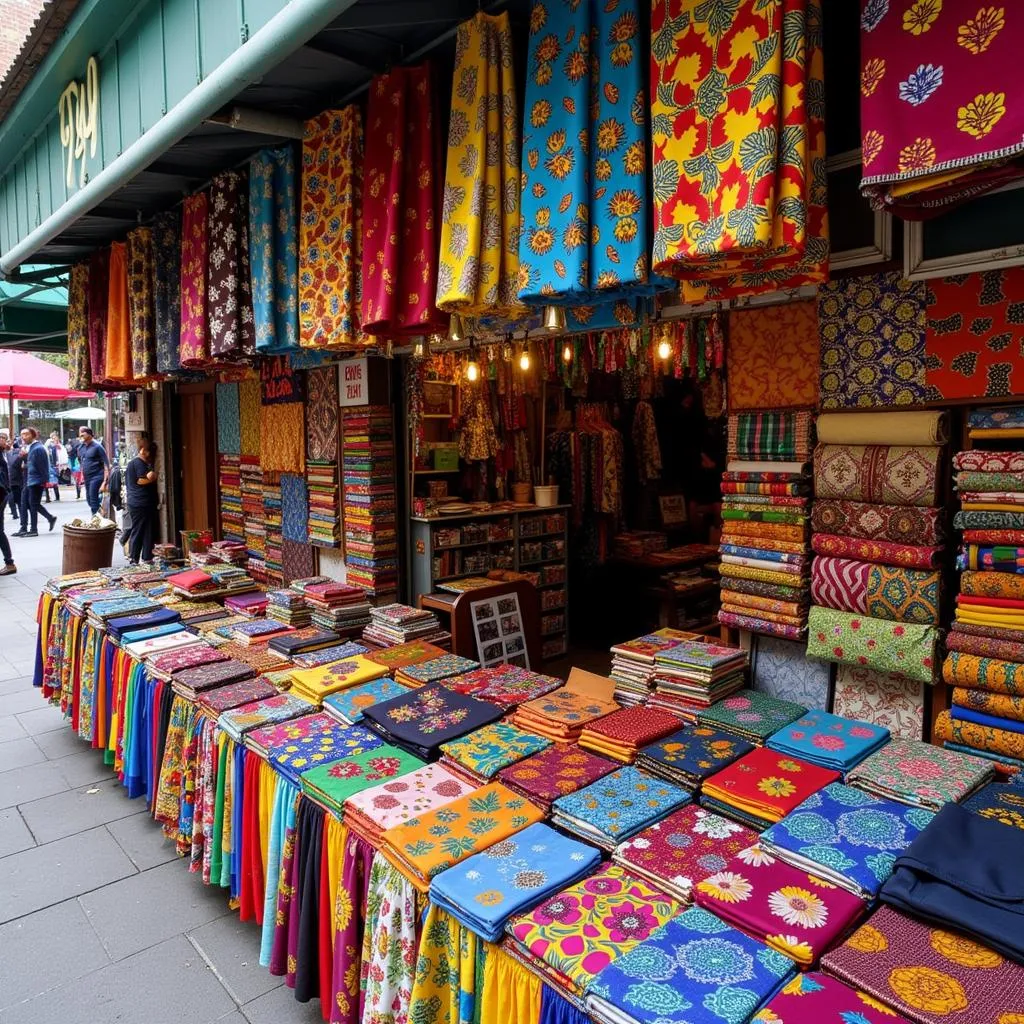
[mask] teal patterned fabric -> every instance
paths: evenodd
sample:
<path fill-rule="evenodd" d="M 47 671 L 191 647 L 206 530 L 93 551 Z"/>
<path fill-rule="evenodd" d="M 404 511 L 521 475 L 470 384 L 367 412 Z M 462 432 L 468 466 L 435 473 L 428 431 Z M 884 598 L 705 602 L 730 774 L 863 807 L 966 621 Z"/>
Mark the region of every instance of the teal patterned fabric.
<path fill-rule="evenodd" d="M 805 714 L 807 710 L 804 706 L 788 701 L 778 699 L 750 689 L 744 689 L 698 713 L 697 718 L 699 724 L 721 729 L 733 735 L 739 735 L 761 745 L 771 734 Z"/>
<path fill-rule="evenodd" d="M 236 455 L 241 453 L 241 433 L 239 387 L 237 383 L 216 383 L 216 406 L 218 453 L 223 454 L 232 454 Z"/>
<path fill-rule="evenodd" d="M 544 750 L 551 746 L 551 740 L 532 734 L 506 722 L 498 722 L 483 727 L 463 737 L 443 744 L 440 749 L 449 758 L 485 778 L 493 778 L 499 770 Z"/>

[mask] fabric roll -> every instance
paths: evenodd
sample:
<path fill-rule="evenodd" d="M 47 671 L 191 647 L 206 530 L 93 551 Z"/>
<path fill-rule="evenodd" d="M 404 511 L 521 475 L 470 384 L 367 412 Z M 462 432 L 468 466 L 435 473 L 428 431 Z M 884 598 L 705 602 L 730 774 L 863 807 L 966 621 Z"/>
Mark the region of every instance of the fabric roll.
<path fill-rule="evenodd" d="M 917 412 L 878 412 L 870 414 L 829 412 L 817 417 L 816 428 L 819 443 L 831 444 L 886 445 L 896 438 L 904 445 L 924 446 L 943 445 L 949 440 L 948 414 L 944 412 L 921 411 Z"/>
<path fill-rule="evenodd" d="M 954 722 L 964 722 L 990 729 L 1002 730 L 1018 733 L 1024 733 L 1024 722 L 1019 719 L 963 704 L 955 704 L 949 709 Z M 1010 701 L 1014 699 L 1003 695 L 984 694 L 979 691 L 960 691 L 968 693 L 977 693 L 981 696 Z M 1012 710 L 1012 706 L 1007 706 L 1007 710 Z"/>
<path fill-rule="evenodd" d="M 962 631 L 962 624 L 955 624 L 953 629 L 946 634 L 946 650 L 1000 660 L 1024 663 L 1024 634 L 1019 635 L 1018 639 L 1014 640 L 975 635 Z"/>
<path fill-rule="evenodd" d="M 215 176 L 211 182 L 208 209 L 209 256 L 208 275 L 208 322 L 210 355 L 215 358 L 236 360 L 255 351 L 254 317 L 252 303 L 247 200 L 249 185 L 247 172 L 227 171 Z"/>
<path fill-rule="evenodd" d="M 737 494 L 742 495 L 783 496 L 797 496 L 807 491 L 808 484 L 803 483 L 743 482 L 736 482 L 723 479 L 721 489 L 723 495 Z"/>
<path fill-rule="evenodd" d="M 807 533 L 805 526 L 808 517 L 798 513 L 780 512 L 757 512 L 723 509 L 723 518 L 729 531 L 742 536 L 771 537 L 791 542 L 804 541 Z"/>
<path fill-rule="evenodd" d="M 740 521 L 764 523 L 775 523 L 787 525 L 802 526 L 808 522 L 808 517 L 803 510 L 797 509 L 792 510 L 782 506 L 758 505 L 741 505 L 733 507 L 723 501 L 722 516 L 727 524 L 732 521 Z M 800 530 L 800 540 L 806 531 Z M 794 539 L 791 535 L 783 539 Z"/>
<path fill-rule="evenodd" d="M 923 572 L 877 565 L 848 559 L 817 557 L 812 565 L 811 592 L 814 603 L 842 611 L 866 614 L 875 618 L 934 625 L 938 623 L 940 574 L 936 572 Z"/>
<path fill-rule="evenodd" d="M 794 585 L 799 581 L 792 581 L 793 585 L 785 586 L 753 580 L 742 579 L 730 576 L 727 581 L 722 580 L 722 586 L 735 593 L 751 595 L 773 600 L 795 603 L 806 602 L 807 595 L 806 588 L 802 585 Z"/>
<path fill-rule="evenodd" d="M 812 537 L 812 547 L 816 554 L 846 558 L 852 558 L 869 562 L 911 568 L 934 568 L 938 563 L 942 549 L 935 547 L 923 547 L 883 541 L 874 541 L 853 537 L 816 533 Z"/>
<path fill-rule="evenodd" d="M 726 613 L 738 616 L 745 616 L 767 622 L 803 629 L 806 624 L 806 610 L 801 608 L 792 615 L 780 610 L 751 609 L 742 605 L 732 604 L 729 599 L 728 592 L 723 592 L 721 603 L 721 610 Z"/>
<path fill-rule="evenodd" d="M 1024 580 L 1015 574 L 996 572 L 983 572 L 967 571 L 960 576 L 960 594 L 981 597 L 1024 599 Z"/>
<path fill-rule="evenodd" d="M 800 476 L 805 475 L 811 470 L 807 462 L 781 462 L 764 460 L 756 461 L 737 459 L 730 459 L 727 463 L 726 470 L 731 473 L 770 473 L 791 474 Z"/>
<path fill-rule="evenodd" d="M 959 472 L 994 473 L 1024 473 L 1024 451 L 988 451 L 981 449 L 970 449 L 956 453 L 953 459 L 954 469 Z"/>
<path fill-rule="evenodd" d="M 106 341 L 109 295 L 109 282 L 110 248 L 103 248 L 93 252 L 89 260 L 88 297 L 88 338 L 90 365 L 93 383 L 98 384 L 105 380 L 106 368 Z"/>
<path fill-rule="evenodd" d="M 977 530 L 981 531 L 1000 530 L 1020 531 L 1024 530 L 1024 512 L 963 511 L 955 513 L 954 520 L 954 528 L 962 531 Z"/>
<path fill-rule="evenodd" d="M 128 292 L 128 273 L 126 243 L 113 242 L 110 247 L 105 350 L 105 380 L 124 385 L 132 380 L 131 339 L 131 322 Z"/>
<path fill-rule="evenodd" d="M 208 198 L 204 191 L 185 198 L 183 206 L 181 233 L 180 286 L 181 320 L 179 339 L 179 361 L 182 368 L 198 368 L 207 364 L 209 357 L 209 344 L 207 330 L 208 235 Z"/>
<path fill-rule="evenodd" d="M 250 160 L 248 201 L 249 253 L 252 287 L 255 347 L 258 352 L 268 354 L 285 352 L 298 346 L 298 207 L 296 193 L 295 155 L 291 145 L 279 148 L 261 150 Z"/>
<path fill-rule="evenodd" d="M 896 505 L 933 506 L 939 503 L 939 493 L 941 448 L 920 446 L 838 445 L 819 444 L 814 453 L 814 475 L 815 489 L 817 497 Z"/>
<path fill-rule="evenodd" d="M 1024 571 L 1024 547 L 1004 545 L 996 546 L 985 546 L 973 544 L 966 544 L 957 558 L 958 567 L 971 570 L 994 571 L 1001 575 L 1012 574 L 1021 575 Z"/>
<path fill-rule="evenodd" d="M 481 12 L 457 28 L 446 169 L 441 218 L 440 252 L 436 304 L 443 311 L 474 315 L 511 316 L 522 310 L 518 303 L 520 204 L 520 145 L 512 37 L 508 13 L 492 15 Z"/>
<path fill-rule="evenodd" d="M 993 440 L 1011 440 L 1024 439 L 1024 427 L 1014 427 L 1010 428 L 982 428 L 972 429 L 968 431 L 968 437 L 973 440 L 977 439 L 990 441 Z"/>
<path fill-rule="evenodd" d="M 805 556 L 807 552 L 807 546 L 805 542 L 797 542 L 758 537 L 736 536 L 727 532 L 722 534 L 720 548 L 727 553 L 769 552 Z M 743 552 L 727 551 L 731 547 L 743 549 Z M 751 553 L 750 557 L 762 557 Z"/>
<path fill-rule="evenodd" d="M 155 313 L 154 302 L 154 246 L 152 230 L 148 227 L 141 227 L 127 233 L 126 250 L 128 285 L 128 307 L 130 327 L 131 377 L 140 383 L 154 378 L 156 371 Z"/>
<path fill-rule="evenodd" d="M 867 586 L 871 567 L 869 563 L 850 559 L 827 557 L 816 557 L 812 563 L 811 586 L 811 596 L 814 603 L 823 607 L 862 614 L 866 613 Z"/>
<path fill-rule="evenodd" d="M 729 610 L 742 614 L 746 614 L 745 609 L 757 611 L 770 612 L 794 618 L 806 615 L 807 601 L 792 602 L 762 597 L 731 590 L 723 586 L 721 593 L 721 599 L 724 606 L 729 605 Z"/>
<path fill-rule="evenodd" d="M 728 419 L 728 452 L 730 459 L 742 460 L 791 462 L 809 460 L 812 447 L 813 420 L 810 412 L 778 412 L 744 413 L 730 415 Z"/>
<path fill-rule="evenodd" d="M 936 740 L 1020 760 L 1024 758 L 1024 733 L 1008 729 L 996 728 L 954 718 L 951 712 L 947 710 L 941 712 L 935 720 L 933 733 Z"/>
<path fill-rule="evenodd" d="M 876 504 L 835 499 L 820 499 L 813 502 L 811 522 L 814 532 L 871 540 L 930 547 L 939 545 L 945 538 L 945 511 L 941 508 Z"/>
<path fill-rule="evenodd" d="M 361 282 L 363 233 L 362 226 L 363 127 L 360 107 L 352 105 L 339 110 L 327 110 L 305 123 L 302 150 L 302 167 L 298 294 L 299 340 L 302 346 L 325 348 L 363 343 L 359 311 Z"/>
<path fill-rule="evenodd" d="M 79 263 L 72 267 L 68 288 L 68 324 L 67 339 L 69 359 L 69 388 L 76 390 L 89 390 L 92 385 L 88 333 L 88 317 L 89 263 Z"/>
<path fill-rule="evenodd" d="M 976 656 L 954 651 L 947 656 L 942 667 L 943 680 L 950 685 L 958 686 L 1017 696 L 1024 696 L 1024 664 Z"/>
<path fill-rule="evenodd" d="M 721 624 L 760 634 L 767 634 L 789 640 L 802 640 L 806 634 L 806 625 L 802 623 L 798 626 L 790 624 L 776 623 L 768 620 L 758 615 L 743 615 L 726 611 L 719 611 L 718 620 Z"/>
<path fill-rule="evenodd" d="M 1024 491 L 1024 472 L 985 472 L 963 471 L 956 474 L 955 479 L 958 490 L 966 492 L 977 491 L 981 492 L 1002 491 L 1010 491 L 1019 492 Z"/>
<path fill-rule="evenodd" d="M 174 210 L 158 214 L 153 221 L 154 273 L 154 321 L 156 356 L 156 373 L 163 375 L 172 374 L 180 369 L 181 279 L 180 263 L 182 254 L 181 235 L 182 211 Z"/>
<path fill-rule="evenodd" d="M 962 532 L 962 539 L 965 543 L 1024 546 L 1024 530 L 967 529 Z"/>

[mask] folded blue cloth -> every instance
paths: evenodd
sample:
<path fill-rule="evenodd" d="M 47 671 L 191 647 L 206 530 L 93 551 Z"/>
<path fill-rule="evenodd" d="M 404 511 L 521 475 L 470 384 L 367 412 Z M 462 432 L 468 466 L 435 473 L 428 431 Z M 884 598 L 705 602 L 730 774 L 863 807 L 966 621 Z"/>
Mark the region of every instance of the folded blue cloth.
<path fill-rule="evenodd" d="M 537 822 L 507 839 L 439 874 L 431 881 L 429 898 L 486 941 L 495 942 L 500 938 L 509 919 L 538 905 L 551 893 L 558 892 L 593 872 L 601 860 L 600 852 L 589 845 L 566 837 L 542 822 Z"/>
<path fill-rule="evenodd" d="M 1024 760 L 998 754 L 988 751 L 984 751 L 962 744 L 946 741 L 942 744 L 945 749 L 985 759 L 1014 769 L 1015 773 L 1009 776 L 1008 783 L 1024 788 Z"/>
<path fill-rule="evenodd" d="M 146 628 L 129 630 L 121 634 L 118 639 L 124 645 L 139 641 L 184 631 L 185 625 L 179 622 L 170 622 L 163 625 L 158 625 Z"/>
<path fill-rule="evenodd" d="M 779 730 L 767 740 L 766 747 L 844 773 L 850 770 L 889 741 L 890 734 L 887 728 L 870 723 L 834 715 L 822 710 L 811 710 L 797 720 Z"/>
<path fill-rule="evenodd" d="M 1019 869 L 1024 860 L 1024 831 L 982 817 L 955 803 L 947 803 L 906 851 L 898 858 L 892 875 L 881 890 L 880 899 L 907 913 L 942 927 L 962 931 L 1018 962 L 1024 961 L 1024 877 Z"/>
<path fill-rule="evenodd" d="M 874 898 L 891 873 L 896 859 L 933 819 L 933 812 L 875 796 L 841 783 L 833 783 L 813 795 L 761 835 L 761 844 L 781 859 L 812 874 L 823 877 L 865 898 Z"/>
<path fill-rule="evenodd" d="M 791 959 L 733 928 L 703 908 L 693 907 L 669 922 L 607 966 L 587 986 L 586 1011 L 599 1020 L 634 1021 L 638 1024 L 743 1024 L 795 974 L 795 965 Z"/>
<path fill-rule="evenodd" d="M 952 718 L 975 723 L 985 727 L 1006 730 L 1020 733 L 1024 733 L 1024 722 L 1015 721 L 954 704 L 951 708 Z"/>
<path fill-rule="evenodd" d="M 125 631 L 146 628 L 174 622 L 179 622 L 182 616 L 176 611 L 165 608 L 160 608 L 142 614 L 121 616 L 109 619 L 106 624 L 107 629 L 113 636 L 118 637 Z"/>
<path fill-rule="evenodd" d="M 962 807 L 970 812 L 990 820 L 1024 829 L 1024 794 L 1018 786 L 1012 786 L 1002 782 L 992 782 L 982 787 L 962 803 Z"/>

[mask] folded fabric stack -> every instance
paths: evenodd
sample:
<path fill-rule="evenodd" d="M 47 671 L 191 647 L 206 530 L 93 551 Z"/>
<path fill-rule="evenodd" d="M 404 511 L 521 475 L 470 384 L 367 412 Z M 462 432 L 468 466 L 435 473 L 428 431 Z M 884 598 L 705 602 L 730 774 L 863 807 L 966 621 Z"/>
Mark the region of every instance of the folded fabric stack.
<path fill-rule="evenodd" d="M 295 631 L 282 623 L 267 619 L 256 619 L 236 623 L 231 629 L 231 638 L 234 642 L 245 646 L 264 643 L 276 637 L 284 636 Z"/>
<path fill-rule="evenodd" d="M 387 742 L 406 749 L 427 761 L 438 760 L 441 744 L 461 737 L 502 717 L 502 711 L 494 705 L 448 690 L 439 684 L 433 683 L 364 709 L 363 721 Z"/>
<path fill-rule="evenodd" d="M 523 704 L 510 716 L 510 720 L 526 730 L 562 743 L 576 742 L 585 726 L 617 710 L 619 706 L 615 702 L 602 700 L 586 693 L 565 686 L 540 698 Z"/>
<path fill-rule="evenodd" d="M 438 682 L 452 676 L 457 676 L 479 668 L 479 662 L 458 655 L 446 653 L 434 658 L 411 665 L 407 665 L 395 670 L 394 677 L 398 682 L 410 687 L 422 686 L 428 683 Z"/>
<path fill-rule="evenodd" d="M 244 542 L 234 538 L 228 538 L 212 542 L 207 549 L 207 554 L 211 561 L 234 565 L 240 567 L 246 565 L 247 551 Z M 244 529 L 240 527 L 240 532 L 244 533 Z M 241 508 L 239 497 L 239 509 Z"/>
<path fill-rule="evenodd" d="M 241 615 L 249 619 L 261 618 L 266 614 L 268 606 L 268 595 L 260 590 L 247 593 L 233 595 L 224 599 L 224 607 L 233 614 Z"/>
<path fill-rule="evenodd" d="M 205 690 L 237 682 L 254 677 L 257 673 L 249 666 L 233 659 L 219 662 L 188 667 L 172 673 L 172 686 L 175 693 L 195 702 L 199 694 Z"/>
<path fill-rule="evenodd" d="M 387 647 L 404 644 L 411 641 L 418 640 L 446 647 L 450 641 L 450 636 L 441 627 L 439 621 L 433 612 L 398 603 L 375 607 L 370 610 L 370 623 L 363 631 L 364 638 L 374 643 Z M 447 641 L 439 645 L 438 639 Z"/>
<path fill-rule="evenodd" d="M 150 661 L 147 668 L 150 675 L 155 678 L 169 680 L 174 673 L 190 668 L 227 661 L 229 657 L 220 651 L 205 644 L 198 644 L 182 649 L 159 654 Z"/>
<path fill-rule="evenodd" d="M 761 835 L 760 844 L 763 849 L 796 867 L 841 887 L 866 900 L 873 900 L 891 874 L 897 858 L 932 820 L 932 812 L 878 797 L 838 782 L 825 787 L 804 801 L 793 811 Z"/>
<path fill-rule="evenodd" d="M 262 492 L 265 534 L 264 570 L 267 582 L 279 585 L 284 584 L 283 569 L 283 504 L 280 474 L 269 474 L 264 474 L 261 488 Z"/>
<path fill-rule="evenodd" d="M 782 819 L 806 799 L 829 784 L 841 780 L 838 773 L 798 759 L 782 756 L 765 748 L 756 748 L 704 781 L 699 799 L 701 805 L 741 822 L 759 831 Z"/>
<path fill-rule="evenodd" d="M 312 613 L 302 595 L 290 589 L 270 591 L 267 595 L 266 612 L 267 617 L 291 626 L 298 628 L 310 625 Z"/>
<path fill-rule="evenodd" d="M 172 587 L 175 593 L 187 598 L 200 598 L 205 595 L 216 592 L 218 588 L 212 577 L 201 569 L 190 569 L 168 576 L 167 581 Z"/>
<path fill-rule="evenodd" d="M 501 769 L 530 757 L 548 748 L 553 741 L 525 731 L 508 722 L 497 722 L 482 727 L 462 737 L 442 744 L 440 748 L 442 755 L 439 762 L 454 774 L 477 786 L 485 785 L 498 774 Z"/>
<path fill-rule="evenodd" d="M 164 626 L 173 626 L 181 629 L 181 614 L 175 611 L 167 608 L 158 607 L 145 612 L 112 618 L 106 620 L 106 629 L 113 640 L 120 641 L 125 634 L 138 630 Z"/>
<path fill-rule="evenodd" d="M 636 705 L 622 708 L 584 726 L 579 736 L 579 745 L 585 749 L 625 764 L 632 764 L 641 748 L 670 733 L 678 727 L 678 720 L 674 715 L 643 705 Z"/>
<path fill-rule="evenodd" d="M 475 854 L 458 865 L 436 875 L 430 883 L 430 901 L 447 911 L 473 932 L 490 942 L 497 942 L 503 935 L 506 923 L 513 917 L 542 902 L 548 896 L 590 874 L 600 862 L 600 853 L 592 847 L 563 836 L 543 822 L 536 822 L 487 851 Z"/>
<path fill-rule="evenodd" d="M 338 645 L 340 638 L 336 633 L 308 625 L 289 634 L 271 639 L 267 646 L 289 660 L 309 653 L 318 652 Z M 364 653 L 361 648 L 338 656 L 343 657 L 350 653 Z M 312 667 L 307 664 L 302 667 Z"/>
<path fill-rule="evenodd" d="M 521 794 L 549 814 L 556 799 L 578 791 L 617 770 L 619 766 L 614 762 L 587 752 L 572 744 L 554 743 L 543 751 L 500 770 L 496 778 L 510 789 Z"/>
<path fill-rule="evenodd" d="M 340 541 L 341 527 L 339 510 L 341 506 L 337 465 L 332 462 L 323 462 L 307 459 L 306 466 L 306 478 L 308 486 L 309 514 L 308 523 L 309 543 L 321 547 L 337 547 Z"/>
<path fill-rule="evenodd" d="M 361 655 L 351 657 L 322 666 L 308 669 L 297 669 L 290 672 L 291 684 L 290 691 L 303 698 L 319 706 L 327 696 L 371 681 L 387 674 L 385 669 Z"/>
<path fill-rule="evenodd" d="M 316 709 L 306 701 L 292 694 L 282 693 L 236 707 L 220 714 L 217 726 L 236 742 L 242 742 L 242 738 L 246 733 L 272 724 L 286 721 L 314 713 Z"/>
<path fill-rule="evenodd" d="M 396 593 L 398 585 L 398 547 L 396 518 L 395 469 L 392 414 L 389 407 L 365 406 L 345 409 L 342 416 L 342 462 L 343 510 L 347 580 L 361 587 L 373 598 L 383 600 Z"/>
<path fill-rule="evenodd" d="M 266 761 L 269 750 L 293 741 L 297 742 L 305 736 L 316 734 L 334 724 L 329 717 L 318 712 L 314 708 L 313 713 L 290 717 L 279 721 L 271 720 L 266 724 L 247 731 L 244 737 L 245 746 L 254 751 Z"/>
<path fill-rule="evenodd" d="M 323 700 L 322 710 L 345 725 L 355 724 L 362 719 L 365 709 L 381 702 L 403 695 L 408 690 L 388 677 L 384 676 L 362 685 L 355 686 L 327 696 Z"/>
<path fill-rule="evenodd" d="M 542 696 L 563 686 L 562 680 L 510 664 L 501 664 L 477 669 L 459 675 L 445 678 L 442 682 L 447 688 L 491 702 L 507 709 Z"/>
<path fill-rule="evenodd" d="M 808 710 L 801 705 L 749 689 L 744 689 L 698 713 L 697 723 L 744 739 L 757 746 L 762 746 L 772 734 L 804 715 Z"/>
<path fill-rule="evenodd" d="M 812 567 L 812 606 L 809 613 L 808 656 L 907 677 L 923 685 L 934 681 L 940 602 L 940 564 L 945 538 L 941 464 L 949 431 L 945 412 L 883 412 L 879 413 L 831 413 L 820 416 L 814 466 L 815 500 L 812 516 L 814 560 Z"/>
<path fill-rule="evenodd" d="M 846 782 L 869 793 L 915 806 L 937 810 L 947 803 L 964 799 L 992 778 L 994 770 L 991 761 L 921 742 L 894 738 L 889 743 L 856 766 L 847 776 Z"/>
<path fill-rule="evenodd" d="M 653 679 L 655 691 L 649 702 L 650 706 L 670 712 L 679 718 L 693 720 L 698 712 L 742 688 L 750 656 L 742 649 L 692 641 L 682 641 L 656 653 Z"/>
<path fill-rule="evenodd" d="M 263 677 L 252 678 L 202 691 L 198 696 L 198 703 L 216 716 L 234 708 L 277 695 L 277 689 Z"/>
<path fill-rule="evenodd" d="M 275 770 L 295 786 L 299 788 L 302 773 L 315 766 L 332 764 L 380 748 L 383 744 L 379 737 L 360 726 L 343 726 L 322 713 L 302 719 L 297 719 L 288 724 L 304 723 L 300 735 L 267 748 L 266 759 Z"/>
<path fill-rule="evenodd" d="M 772 735 L 766 743 L 767 748 L 783 754 L 789 754 L 810 762 L 845 774 L 889 741 L 889 729 L 866 722 L 844 718 L 819 710 L 810 710 L 804 716 Z"/>
<path fill-rule="evenodd" d="M 339 642 L 340 638 L 332 631 L 322 631 L 324 635 L 331 635 L 335 637 L 335 641 L 325 646 L 297 651 L 289 656 L 295 665 L 302 668 L 313 668 L 328 664 L 358 655 L 364 655 L 369 652 L 364 645 L 355 641 L 347 641 Z M 281 642 L 287 642 L 292 637 L 285 637 Z M 271 646 L 276 642 L 271 641 Z"/>
<path fill-rule="evenodd" d="M 247 568 L 254 577 L 261 580 L 265 579 L 266 530 L 263 505 L 262 472 L 258 456 L 242 455 L 240 459 L 241 500 L 244 519 L 245 542 L 248 555 Z"/>
<path fill-rule="evenodd" d="M 720 622 L 726 626 L 793 639 L 804 638 L 809 597 L 810 553 L 808 539 L 811 482 L 807 464 L 811 453 L 813 425 L 812 414 L 803 410 L 734 414 L 729 417 L 729 461 L 722 480 L 721 599 Z"/>
<path fill-rule="evenodd" d="M 219 454 L 218 459 L 218 481 L 221 534 L 227 541 L 244 541 L 245 532 L 241 490 L 240 468 L 241 460 L 238 454 Z"/>
<path fill-rule="evenodd" d="M 704 780 L 752 750 L 753 745 L 743 740 L 715 729 L 694 724 L 685 726 L 641 750 L 635 762 L 638 768 L 694 792 L 698 790 Z"/>
<path fill-rule="evenodd" d="M 655 658 L 658 653 L 686 640 L 700 641 L 702 637 L 680 630 L 666 627 L 652 633 L 616 645 L 611 648 L 612 658 L 610 677 L 615 681 L 615 699 L 624 706 L 645 701 L 654 687 L 655 669 Z"/>
<path fill-rule="evenodd" d="M 343 814 L 345 801 L 351 796 L 409 773 L 424 765 L 419 759 L 405 751 L 384 744 L 362 753 L 347 757 L 343 760 L 314 766 L 301 772 L 299 779 L 302 792 L 319 804 L 339 817 Z"/>
<path fill-rule="evenodd" d="M 377 650 L 369 651 L 367 656 L 393 673 L 405 667 L 417 664 L 443 656 L 445 652 L 441 647 L 422 641 L 417 641 Z"/>
<path fill-rule="evenodd" d="M 305 583 L 301 592 L 311 612 L 312 623 L 323 629 L 329 629 L 345 637 L 358 636 L 369 621 L 370 605 L 362 588 L 332 581 Z"/>

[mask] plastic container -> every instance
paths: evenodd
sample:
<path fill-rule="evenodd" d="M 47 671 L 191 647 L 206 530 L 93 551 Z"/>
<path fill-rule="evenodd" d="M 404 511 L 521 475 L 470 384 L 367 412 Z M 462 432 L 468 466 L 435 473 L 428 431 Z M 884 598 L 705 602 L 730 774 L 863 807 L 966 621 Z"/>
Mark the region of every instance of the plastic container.
<path fill-rule="evenodd" d="M 558 485 L 538 485 L 534 487 L 535 504 L 539 507 L 550 507 L 556 505 L 558 500 Z"/>
<path fill-rule="evenodd" d="M 112 564 L 112 554 L 116 530 L 115 526 L 99 529 L 89 529 L 66 525 L 63 528 L 63 548 L 62 571 L 64 575 L 107 568 Z"/>

